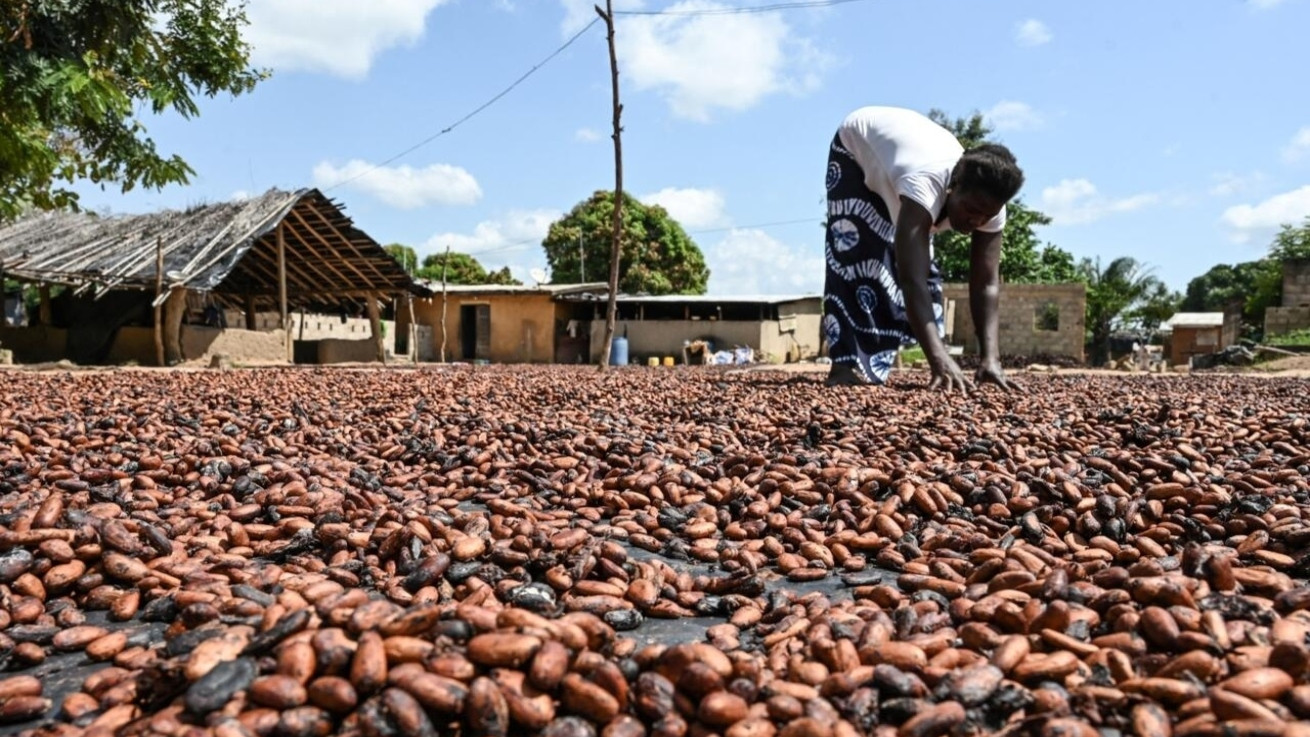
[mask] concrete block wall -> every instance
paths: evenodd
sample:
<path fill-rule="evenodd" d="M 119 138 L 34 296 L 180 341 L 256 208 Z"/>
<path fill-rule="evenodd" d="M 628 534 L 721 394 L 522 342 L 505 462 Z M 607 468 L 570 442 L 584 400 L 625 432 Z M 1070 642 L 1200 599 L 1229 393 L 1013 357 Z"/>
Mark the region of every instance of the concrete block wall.
<path fill-rule="evenodd" d="M 1268 308 L 1265 316 L 1264 331 L 1266 336 L 1281 335 L 1305 329 L 1310 329 L 1310 306 L 1298 307 L 1285 307 Z"/>
<path fill-rule="evenodd" d="M 999 305 L 999 339 L 1002 355 L 1028 355 L 1045 354 L 1070 357 L 1080 361 L 1084 361 L 1085 327 L 1085 286 L 1081 284 L 1002 284 Z M 967 352 L 976 353 L 978 348 L 969 301 L 968 284 L 945 284 L 944 289 L 945 300 L 955 300 L 953 335 L 956 342 L 963 344 Z M 1054 330 L 1039 329 L 1039 316 L 1049 305 L 1058 315 L 1058 327 Z"/>
<path fill-rule="evenodd" d="M 1283 308 L 1310 307 L 1310 260 L 1284 262 L 1283 269 L 1283 291 L 1282 304 Z"/>

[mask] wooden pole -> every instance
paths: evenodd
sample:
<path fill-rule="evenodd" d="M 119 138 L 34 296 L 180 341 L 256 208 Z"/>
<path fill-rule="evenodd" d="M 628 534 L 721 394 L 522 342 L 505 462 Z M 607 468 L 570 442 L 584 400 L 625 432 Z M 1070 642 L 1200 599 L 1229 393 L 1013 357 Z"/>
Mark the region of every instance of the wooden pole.
<path fill-rule="evenodd" d="M 367 314 L 370 325 L 370 331 L 375 349 L 375 357 L 378 362 L 385 364 L 386 360 L 383 339 L 381 332 L 381 322 L 379 304 L 379 299 L 377 295 L 370 295 L 365 301 Z"/>
<path fill-rule="evenodd" d="M 413 306 L 413 294 L 406 294 L 406 303 L 408 323 L 408 352 L 412 357 L 413 363 L 418 363 L 419 355 L 418 349 L 416 344 L 417 338 L 417 325 L 416 327 Z"/>
<path fill-rule="evenodd" d="M 257 305 L 255 296 L 252 294 L 246 294 L 245 299 L 246 330 L 254 331 L 258 329 L 257 314 Z"/>
<path fill-rule="evenodd" d="M 155 298 L 154 317 L 154 340 L 156 353 L 157 365 L 161 367 L 165 365 L 165 353 L 163 335 L 163 304 L 159 299 L 163 289 L 163 264 L 162 237 L 157 239 L 156 263 Z"/>
<path fill-rule="evenodd" d="M 285 226 L 283 222 L 279 222 L 276 233 L 280 310 L 280 327 L 284 331 L 287 362 L 293 362 L 291 333 L 288 324 L 288 300 L 286 278 L 285 232 Z"/>
<path fill-rule="evenodd" d="M 450 252 L 450 246 L 448 245 L 445 252 L 445 256 L 442 266 L 442 298 L 441 321 L 441 336 L 440 363 L 446 363 L 447 324 L 446 312 L 447 310 L 447 289 L 446 284 L 448 263 Z"/>
<path fill-rule="evenodd" d="M 595 10 L 606 23 L 612 83 L 613 134 L 615 163 L 615 185 L 607 313 L 605 334 L 599 369 L 605 370 L 609 363 L 616 322 L 618 279 L 621 253 L 622 229 L 623 177 L 621 135 L 621 116 L 622 108 L 619 95 L 619 74 L 615 43 L 615 30 L 612 0 L 606 0 L 606 10 L 596 6 Z"/>

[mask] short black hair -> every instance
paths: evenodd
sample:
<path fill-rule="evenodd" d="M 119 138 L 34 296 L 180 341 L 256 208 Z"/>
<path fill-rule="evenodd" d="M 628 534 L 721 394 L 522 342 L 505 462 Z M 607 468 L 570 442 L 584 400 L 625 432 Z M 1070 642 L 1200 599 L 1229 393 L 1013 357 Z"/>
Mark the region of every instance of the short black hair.
<path fill-rule="evenodd" d="M 1024 182 L 1024 175 L 1011 151 L 1001 144 L 984 143 L 966 151 L 958 163 L 953 178 L 953 186 L 964 191 L 980 192 L 1003 202 L 1007 202 L 1017 194 Z"/>

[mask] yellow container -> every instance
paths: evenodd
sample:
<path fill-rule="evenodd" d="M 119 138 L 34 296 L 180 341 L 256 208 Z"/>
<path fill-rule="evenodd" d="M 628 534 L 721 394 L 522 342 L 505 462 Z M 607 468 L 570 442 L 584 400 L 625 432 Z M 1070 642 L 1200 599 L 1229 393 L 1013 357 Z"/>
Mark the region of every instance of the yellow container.
<path fill-rule="evenodd" d="M 663 360 L 663 365 L 666 367 L 671 367 L 675 365 L 675 361 L 674 357 L 670 356 L 665 356 Z"/>
<path fill-rule="evenodd" d="M 659 367 L 659 357 L 648 357 L 648 366 L 653 367 Z"/>

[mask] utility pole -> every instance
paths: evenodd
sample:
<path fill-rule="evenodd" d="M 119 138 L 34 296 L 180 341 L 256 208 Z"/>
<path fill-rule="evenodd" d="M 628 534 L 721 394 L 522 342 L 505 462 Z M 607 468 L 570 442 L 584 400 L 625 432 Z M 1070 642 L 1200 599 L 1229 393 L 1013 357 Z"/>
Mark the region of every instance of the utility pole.
<path fill-rule="evenodd" d="M 450 251 L 450 247 L 448 244 L 442 266 L 442 299 L 441 322 L 441 329 L 442 337 L 440 355 L 440 362 L 445 364 L 446 360 L 447 322 L 446 316 L 447 312 L 447 288 L 446 283 L 447 277 L 447 273 Z"/>
<path fill-rule="evenodd" d="M 609 364 L 616 323 L 618 277 L 621 252 L 622 205 L 623 199 L 622 175 L 621 118 L 622 107 L 619 95 L 619 73 L 616 54 L 613 0 L 606 0 L 606 10 L 595 5 L 595 10 L 606 23 L 612 82 L 613 132 L 615 159 L 615 184 L 607 312 L 605 335 L 599 369 L 603 371 Z"/>

